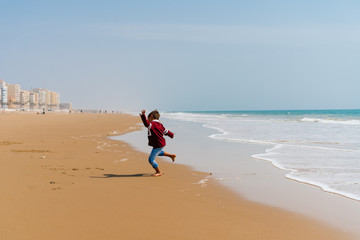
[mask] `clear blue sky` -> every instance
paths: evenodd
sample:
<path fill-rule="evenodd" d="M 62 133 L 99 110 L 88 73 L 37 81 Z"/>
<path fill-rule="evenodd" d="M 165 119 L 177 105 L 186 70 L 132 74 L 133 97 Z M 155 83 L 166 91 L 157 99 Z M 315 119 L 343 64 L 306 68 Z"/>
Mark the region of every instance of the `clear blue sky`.
<path fill-rule="evenodd" d="M 0 0 L 0 78 L 9 83 L 19 83 L 23 89 L 42 87 L 61 93 L 61 102 L 72 102 L 75 108 L 105 109 L 129 111 L 137 111 L 143 108 L 165 110 L 231 110 L 360 108 L 360 1 L 305 0 L 301 1 L 229 0 L 183 0 L 179 1 L 157 0 L 130 1 L 112 0 L 60 0 Z"/>

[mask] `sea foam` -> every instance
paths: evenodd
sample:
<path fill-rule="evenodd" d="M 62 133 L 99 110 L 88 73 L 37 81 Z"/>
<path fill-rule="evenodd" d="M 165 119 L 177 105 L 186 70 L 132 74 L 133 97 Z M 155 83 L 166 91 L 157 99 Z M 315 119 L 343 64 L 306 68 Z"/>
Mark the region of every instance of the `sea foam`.
<path fill-rule="evenodd" d="M 255 158 L 269 161 L 276 167 L 288 171 L 285 177 L 301 182 L 317 186 L 326 191 L 342 195 L 360 201 L 360 110 L 342 111 L 330 110 L 332 111 L 282 111 L 236 112 L 168 113 L 164 114 L 165 118 L 202 123 L 204 127 L 213 129 L 219 132 L 208 136 L 216 140 L 230 142 L 241 142 L 270 145 L 266 153 L 260 153 L 253 156 Z"/>
<path fill-rule="evenodd" d="M 353 120 L 355 119 L 349 120 L 343 120 L 329 119 L 311 118 L 303 118 L 299 121 L 308 122 L 324 123 L 327 124 L 338 124 L 355 125 L 359 125 L 360 127 L 360 120 Z"/>

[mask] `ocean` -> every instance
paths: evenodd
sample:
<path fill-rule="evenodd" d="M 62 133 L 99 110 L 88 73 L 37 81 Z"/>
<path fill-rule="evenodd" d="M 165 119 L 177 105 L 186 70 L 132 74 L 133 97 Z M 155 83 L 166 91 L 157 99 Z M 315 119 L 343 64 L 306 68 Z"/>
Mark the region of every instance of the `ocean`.
<path fill-rule="evenodd" d="M 264 146 L 265 151 L 253 154 L 252 158 L 271 162 L 274 167 L 285 170 L 286 178 L 316 186 L 327 192 L 338 194 L 345 197 L 360 201 L 360 110 L 284 110 L 280 111 L 221 111 L 199 112 L 173 112 L 161 113 L 162 121 L 173 120 L 185 124 L 198 123 L 203 127 L 212 130 L 207 137 L 215 141 L 232 144 L 233 149 L 237 147 L 236 143 L 249 143 Z M 227 164 L 223 162 L 218 166 L 208 169 L 202 161 L 203 170 L 218 172 L 235 171 L 234 164 Z M 181 127 L 175 130 L 182 132 Z M 216 150 L 212 147 L 209 151 Z M 221 177 L 228 175 L 224 173 Z M 170 125 L 175 127 L 177 124 Z"/>

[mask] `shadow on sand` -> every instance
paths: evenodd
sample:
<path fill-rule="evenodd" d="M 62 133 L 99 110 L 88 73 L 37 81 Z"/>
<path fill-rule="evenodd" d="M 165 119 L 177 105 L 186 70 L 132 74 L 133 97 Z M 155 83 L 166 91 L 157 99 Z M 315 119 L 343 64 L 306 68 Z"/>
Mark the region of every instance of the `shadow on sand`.
<path fill-rule="evenodd" d="M 103 174 L 103 176 L 91 176 L 91 178 L 123 178 L 140 177 L 147 177 L 151 176 L 151 174 L 145 173 L 142 173 L 138 174 L 119 174 L 121 175 L 117 174 Z"/>

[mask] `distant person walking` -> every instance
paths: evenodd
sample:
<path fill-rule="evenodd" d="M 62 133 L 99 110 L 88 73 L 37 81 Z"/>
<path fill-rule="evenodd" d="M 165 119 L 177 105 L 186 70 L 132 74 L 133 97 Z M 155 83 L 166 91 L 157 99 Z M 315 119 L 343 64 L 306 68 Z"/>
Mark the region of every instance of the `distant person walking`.
<path fill-rule="evenodd" d="M 162 123 L 159 122 L 160 115 L 157 110 L 152 111 L 148 116 L 147 119 L 145 115 L 145 110 L 142 110 L 140 116 L 142 120 L 144 125 L 148 130 L 148 141 L 149 139 L 148 145 L 153 147 L 148 160 L 151 165 L 156 171 L 152 176 L 157 177 L 163 175 L 157 164 L 155 160 L 156 156 L 166 156 L 172 159 L 173 163 L 175 161 L 176 155 L 168 153 L 162 150 L 166 144 L 165 138 L 162 136 L 166 135 L 173 139 L 174 135 L 175 134 L 165 128 Z"/>

